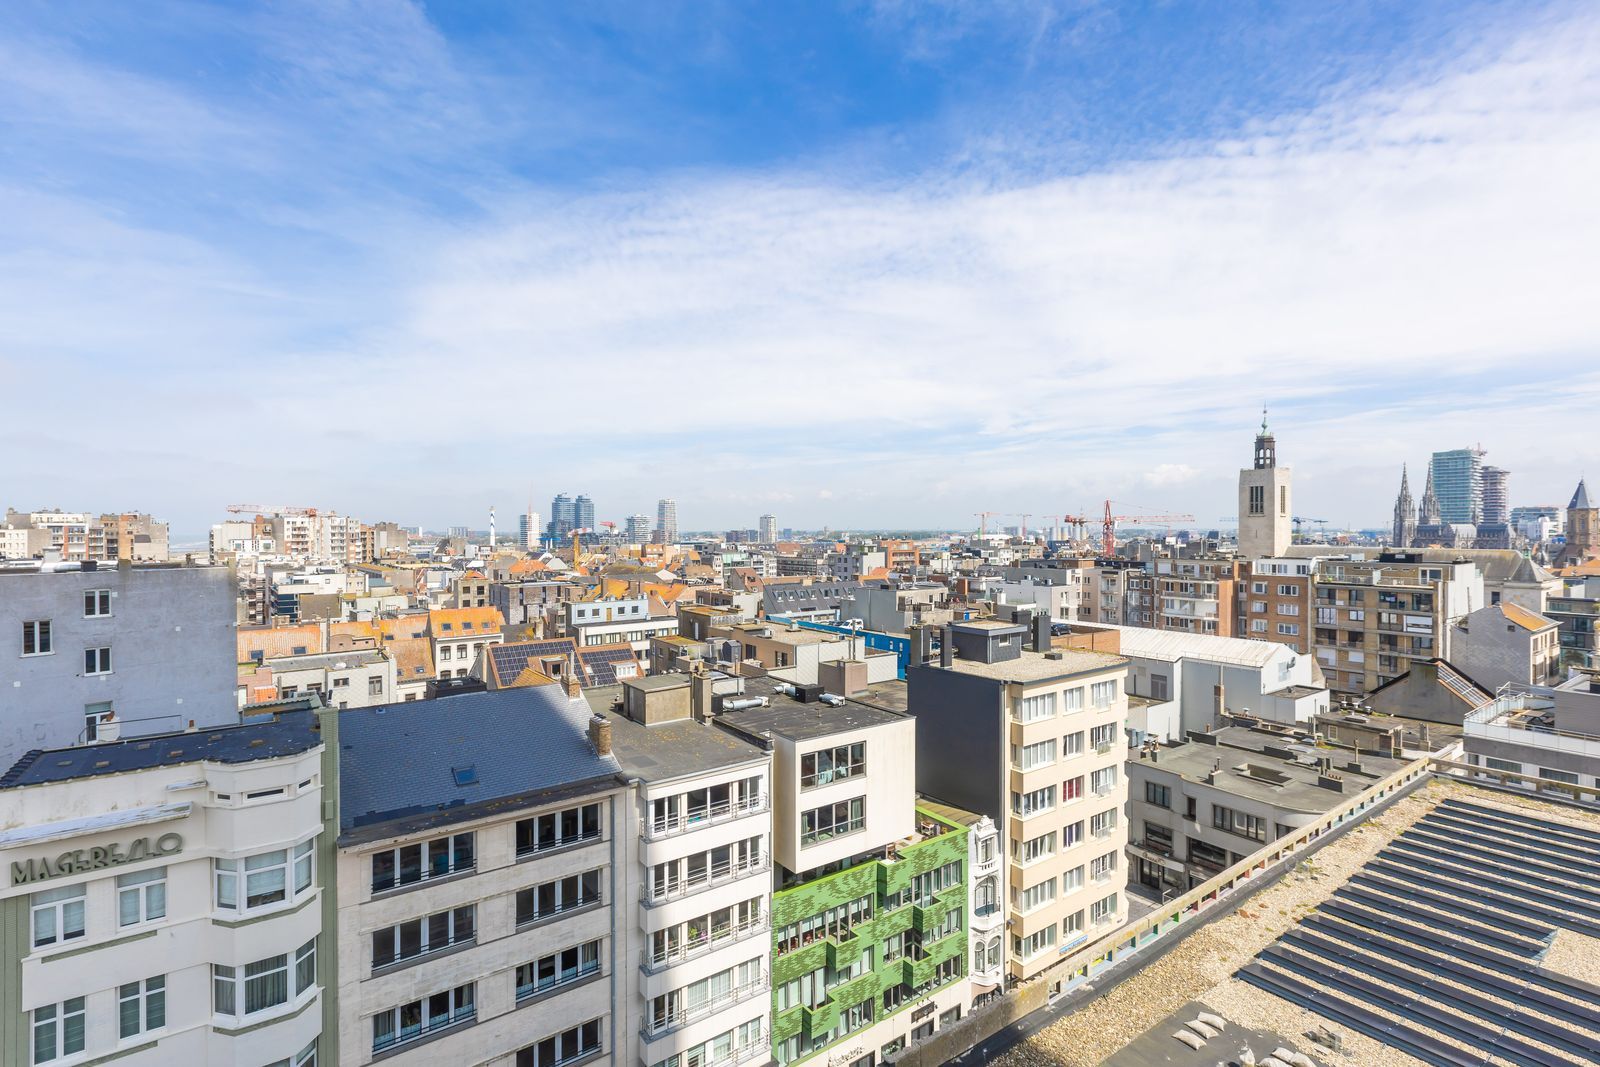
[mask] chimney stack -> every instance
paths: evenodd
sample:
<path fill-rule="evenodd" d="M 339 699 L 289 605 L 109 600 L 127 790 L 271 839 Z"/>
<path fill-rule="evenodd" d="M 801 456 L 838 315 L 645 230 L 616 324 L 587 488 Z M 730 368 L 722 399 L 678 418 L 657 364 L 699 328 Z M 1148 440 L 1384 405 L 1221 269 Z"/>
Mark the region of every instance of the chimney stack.
<path fill-rule="evenodd" d="M 612 749 L 612 723 L 604 716 L 597 713 L 589 720 L 588 734 L 597 755 L 602 757 L 611 755 Z"/>
<path fill-rule="evenodd" d="M 564 682 L 567 695 L 570 700 L 575 700 L 581 698 L 581 680 L 577 671 L 576 664 L 573 670 L 569 672 Z"/>
<path fill-rule="evenodd" d="M 953 665 L 954 648 L 953 635 L 953 629 L 949 624 L 943 627 L 941 637 L 940 666 L 945 669 L 950 669 Z"/>
<path fill-rule="evenodd" d="M 1032 619 L 1033 639 L 1033 650 L 1040 653 L 1047 652 L 1052 648 L 1051 633 L 1051 619 L 1047 613 L 1040 611 L 1034 614 Z"/>

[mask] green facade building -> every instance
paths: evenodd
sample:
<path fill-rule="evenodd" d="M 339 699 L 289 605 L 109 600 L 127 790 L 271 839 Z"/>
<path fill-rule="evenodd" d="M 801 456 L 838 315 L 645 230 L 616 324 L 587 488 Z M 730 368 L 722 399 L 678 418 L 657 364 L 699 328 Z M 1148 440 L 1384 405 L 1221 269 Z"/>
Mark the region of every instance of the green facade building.
<path fill-rule="evenodd" d="M 880 1064 L 908 1041 L 933 1032 L 935 1013 L 949 1021 L 971 1005 L 966 978 L 968 829 L 918 807 L 918 841 L 882 850 L 880 855 L 779 890 L 773 897 L 773 1056 L 779 1064 L 838 1058 L 838 1048 L 853 1049 L 849 1064 Z"/>

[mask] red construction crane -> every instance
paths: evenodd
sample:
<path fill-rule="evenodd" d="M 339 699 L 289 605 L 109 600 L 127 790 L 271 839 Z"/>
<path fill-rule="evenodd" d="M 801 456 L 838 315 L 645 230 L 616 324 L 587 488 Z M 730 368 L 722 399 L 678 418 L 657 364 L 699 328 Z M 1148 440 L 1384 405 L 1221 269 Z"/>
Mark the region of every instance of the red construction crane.
<path fill-rule="evenodd" d="M 1115 526 L 1118 521 L 1137 522 L 1156 525 L 1164 525 L 1179 522 L 1195 522 L 1195 516 L 1187 514 L 1178 514 L 1162 515 L 1157 514 L 1137 515 L 1114 515 L 1112 509 L 1112 500 L 1105 500 L 1102 536 L 1102 554 L 1108 558 L 1115 554 Z"/>
<path fill-rule="evenodd" d="M 1070 528 L 1073 540 L 1082 540 L 1084 536 L 1084 531 L 1090 520 L 1088 516 L 1072 514 L 1051 515 L 1047 517 L 1055 519 L 1065 528 Z"/>
<path fill-rule="evenodd" d="M 987 518 L 1000 514 L 990 511 L 982 511 L 973 514 L 980 518 L 980 540 L 986 539 L 986 524 Z"/>

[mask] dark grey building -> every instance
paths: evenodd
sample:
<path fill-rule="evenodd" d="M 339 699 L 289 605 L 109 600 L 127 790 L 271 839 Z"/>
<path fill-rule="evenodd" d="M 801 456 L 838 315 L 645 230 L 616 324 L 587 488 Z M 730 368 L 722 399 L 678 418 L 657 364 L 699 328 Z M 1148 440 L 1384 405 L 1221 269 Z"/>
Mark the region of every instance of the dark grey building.
<path fill-rule="evenodd" d="M 93 563 L 32 564 L 0 566 L 0 722 L 0 766 L 8 766 L 29 750 L 66 747 L 87 741 L 176 731 L 192 723 L 201 729 L 238 722 L 234 587 L 227 568 L 158 564 L 97 566 Z"/>

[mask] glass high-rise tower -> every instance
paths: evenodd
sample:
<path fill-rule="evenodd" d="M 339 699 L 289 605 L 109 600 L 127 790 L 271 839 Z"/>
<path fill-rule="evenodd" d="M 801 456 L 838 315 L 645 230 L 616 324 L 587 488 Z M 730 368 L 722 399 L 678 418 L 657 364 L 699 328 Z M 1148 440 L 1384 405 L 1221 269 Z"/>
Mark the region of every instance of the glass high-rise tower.
<path fill-rule="evenodd" d="M 1434 491 L 1439 507 L 1441 521 L 1446 524 L 1475 524 L 1481 522 L 1483 510 L 1482 449 L 1466 448 L 1433 453 L 1430 465 Z"/>

